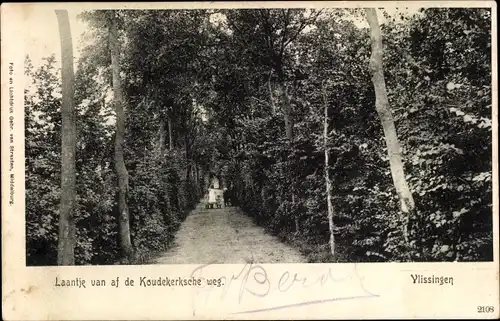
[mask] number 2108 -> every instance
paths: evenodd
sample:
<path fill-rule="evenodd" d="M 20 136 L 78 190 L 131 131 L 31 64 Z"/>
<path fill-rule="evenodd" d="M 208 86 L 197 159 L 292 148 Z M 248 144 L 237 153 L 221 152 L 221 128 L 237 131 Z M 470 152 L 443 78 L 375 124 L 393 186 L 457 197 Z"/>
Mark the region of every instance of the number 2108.
<path fill-rule="evenodd" d="M 494 312 L 494 307 L 492 306 L 478 306 L 477 308 L 477 312 L 480 313 L 490 313 Z"/>

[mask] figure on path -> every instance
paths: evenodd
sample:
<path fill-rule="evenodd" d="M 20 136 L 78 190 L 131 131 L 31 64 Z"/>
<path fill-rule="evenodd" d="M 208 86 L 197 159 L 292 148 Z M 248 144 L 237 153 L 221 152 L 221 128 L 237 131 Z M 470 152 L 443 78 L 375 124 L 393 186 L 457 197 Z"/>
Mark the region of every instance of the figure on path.
<path fill-rule="evenodd" d="M 224 206 L 227 207 L 231 206 L 231 202 L 230 191 L 226 188 L 224 188 L 223 196 L 224 202 Z"/>
<path fill-rule="evenodd" d="M 218 194 L 216 196 L 216 204 L 215 204 L 217 208 L 222 208 L 222 203 L 221 196 L 222 195 Z"/>
<path fill-rule="evenodd" d="M 214 184 L 212 184 L 208 192 L 207 199 L 206 208 L 222 208 L 222 198 L 223 194 L 221 189 L 215 188 L 214 189 Z"/>

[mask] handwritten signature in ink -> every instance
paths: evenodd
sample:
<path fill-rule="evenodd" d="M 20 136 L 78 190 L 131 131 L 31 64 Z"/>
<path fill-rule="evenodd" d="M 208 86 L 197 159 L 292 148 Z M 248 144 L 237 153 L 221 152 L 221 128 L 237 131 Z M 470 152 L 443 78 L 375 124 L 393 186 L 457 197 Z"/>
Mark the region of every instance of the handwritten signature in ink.
<path fill-rule="evenodd" d="M 312 276 L 301 275 L 297 272 L 293 272 L 286 270 L 282 273 L 279 278 L 274 279 L 270 278 L 265 267 L 259 264 L 247 263 L 237 272 L 232 274 L 230 278 L 222 277 L 221 276 L 223 287 L 220 299 L 224 298 L 230 289 L 234 289 L 233 285 L 239 286 L 238 293 L 238 304 L 242 303 L 246 293 L 256 297 L 262 298 L 267 296 L 272 292 L 276 291 L 283 293 L 299 288 L 304 289 L 311 288 L 315 286 L 325 289 L 325 299 L 307 301 L 255 310 L 250 310 L 236 313 L 251 313 L 314 304 L 344 300 L 348 300 L 379 297 L 379 295 L 373 293 L 365 288 L 364 279 L 359 273 L 356 264 L 347 276 L 337 276 L 332 267 L 330 267 L 318 275 Z M 334 285 L 343 282 L 349 282 L 350 287 L 357 286 L 359 294 L 355 295 L 344 296 L 326 297 L 327 293 L 331 295 L 333 291 L 328 291 L 328 289 L 335 290 Z M 192 272 L 191 276 L 201 277 L 206 270 L 214 266 L 211 264 L 206 264 L 198 267 Z M 207 288 L 204 292 L 208 294 L 214 290 L 214 288 Z"/>

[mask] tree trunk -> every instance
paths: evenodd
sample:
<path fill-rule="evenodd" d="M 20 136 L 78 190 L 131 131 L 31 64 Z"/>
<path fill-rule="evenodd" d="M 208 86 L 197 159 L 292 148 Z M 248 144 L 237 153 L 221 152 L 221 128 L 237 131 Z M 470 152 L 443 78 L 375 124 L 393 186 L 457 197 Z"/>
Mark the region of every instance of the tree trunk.
<path fill-rule="evenodd" d="M 415 209 L 414 201 L 405 177 L 402 159 L 400 152 L 400 147 L 394 122 L 393 116 L 390 110 L 383 71 L 383 53 L 382 38 L 377 16 L 376 10 L 371 8 L 366 8 L 366 15 L 371 31 L 371 42 L 372 52 L 370 62 L 370 70 L 372 74 L 372 81 L 374 86 L 376 98 L 376 109 L 379 115 L 383 128 L 389 157 L 391 173 L 396 191 L 400 200 L 401 211 L 405 214 L 402 218 L 403 224 L 403 236 L 408 243 L 408 225 L 409 219 Z"/>
<path fill-rule="evenodd" d="M 290 98 L 287 92 L 285 85 L 282 80 L 281 82 L 280 80 L 279 84 L 283 99 L 283 110 L 285 125 L 286 135 L 287 139 L 291 142 L 293 137 L 293 121 L 291 117 L 291 105 Z"/>
<path fill-rule="evenodd" d="M 186 172 L 185 179 L 187 184 L 188 183 L 189 183 L 191 179 L 191 167 L 192 165 L 190 157 L 190 150 L 187 133 L 184 133 L 183 142 L 185 152 Z"/>
<path fill-rule="evenodd" d="M 194 172 L 194 177 L 196 193 L 196 197 L 198 197 L 200 196 L 199 189 L 200 191 L 199 184 L 199 174 L 198 165 L 195 163 L 193 168 Z"/>
<path fill-rule="evenodd" d="M 333 258 L 335 256 L 335 249 L 334 228 L 333 217 L 332 192 L 332 188 L 330 179 L 329 174 L 329 158 L 328 135 L 328 103 L 325 86 L 323 85 L 324 113 L 324 142 L 325 164 L 325 180 L 327 200 L 328 217 L 330 237 L 329 244 L 330 242 L 330 250 Z"/>
<path fill-rule="evenodd" d="M 164 152 L 166 134 L 165 129 L 165 122 L 163 118 L 160 118 L 159 131 L 159 132 L 158 151 L 160 156 L 163 156 L 163 152 Z"/>
<path fill-rule="evenodd" d="M 260 195 L 261 199 L 261 203 L 264 208 L 266 208 L 266 203 L 267 191 L 267 187 L 264 183 L 261 188 L 261 192 Z"/>
<path fill-rule="evenodd" d="M 187 184 L 188 183 L 191 181 L 192 168 L 191 161 L 188 159 L 186 159 L 187 164 L 186 167 L 186 174 L 185 178 Z"/>
<path fill-rule="evenodd" d="M 173 138 L 173 134 L 172 123 L 170 117 L 168 119 L 168 124 L 169 142 L 169 150 L 173 150 L 174 149 Z"/>
<path fill-rule="evenodd" d="M 119 58 L 120 52 L 118 38 L 118 33 L 116 23 L 116 17 L 110 17 L 109 34 L 109 40 L 111 59 L 112 77 L 114 97 L 113 101 L 116 113 L 116 127 L 115 150 L 114 161 L 118 179 L 118 185 L 119 189 L 118 194 L 119 223 L 120 237 L 120 246 L 124 257 L 128 259 L 130 264 L 133 260 L 134 253 L 130 233 L 130 223 L 129 210 L 127 202 L 128 196 L 128 173 L 125 165 L 123 148 L 125 128 L 125 114 L 123 106 L 123 95 L 121 85 L 120 67 Z"/>
<path fill-rule="evenodd" d="M 283 101 L 283 112 L 285 125 L 286 137 L 291 144 L 293 137 L 293 121 L 291 117 L 291 105 L 290 98 L 287 92 L 286 87 L 283 80 L 281 76 L 280 76 L 278 81 Z M 299 223 L 299 219 L 296 215 L 294 218 L 295 228 L 295 233 L 299 233 L 300 229 Z M 294 187 L 292 184 L 291 189 L 291 193 L 292 207 L 295 208 L 295 200 Z M 292 175 L 291 169 L 288 167 L 289 175 Z M 278 72 L 279 76 L 282 73 Z"/>
<path fill-rule="evenodd" d="M 299 218 L 296 214 L 294 218 L 295 228 L 295 233 L 300 233 L 300 229 Z M 295 208 L 295 194 L 293 191 L 291 196 L 292 198 L 292 207 Z"/>
<path fill-rule="evenodd" d="M 276 113 L 276 108 L 272 91 L 273 90 L 271 82 L 271 72 L 268 81 L 268 85 L 269 97 L 272 109 L 272 115 L 274 116 Z"/>
<path fill-rule="evenodd" d="M 61 46 L 62 66 L 62 104 L 61 108 L 62 124 L 61 137 L 62 135 L 61 148 L 61 189 L 60 208 L 59 225 L 58 256 L 57 261 L 58 265 L 75 265 L 74 252 L 76 237 L 76 230 L 74 217 L 76 204 L 76 167 L 75 163 L 76 143 L 76 131 L 74 97 L 74 84 L 73 53 L 72 42 L 69 19 L 67 10 L 55 10 L 58 22 L 59 28 Z"/>

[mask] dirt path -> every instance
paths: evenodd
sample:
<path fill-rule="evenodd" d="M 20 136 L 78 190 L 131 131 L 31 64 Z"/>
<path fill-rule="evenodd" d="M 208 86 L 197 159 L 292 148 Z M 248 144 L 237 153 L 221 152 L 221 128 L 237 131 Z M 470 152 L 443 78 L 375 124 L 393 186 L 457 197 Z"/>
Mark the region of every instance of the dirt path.
<path fill-rule="evenodd" d="M 292 248 L 281 242 L 275 237 L 266 233 L 264 229 L 255 225 L 252 220 L 235 207 L 231 207 L 219 209 L 205 209 L 203 201 L 189 215 L 176 235 L 174 247 L 160 256 L 154 263 L 159 264 L 217 264 L 228 263 L 232 264 L 253 262 L 258 263 L 301 263 L 306 262 L 305 258 Z"/>

